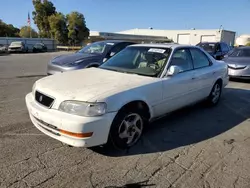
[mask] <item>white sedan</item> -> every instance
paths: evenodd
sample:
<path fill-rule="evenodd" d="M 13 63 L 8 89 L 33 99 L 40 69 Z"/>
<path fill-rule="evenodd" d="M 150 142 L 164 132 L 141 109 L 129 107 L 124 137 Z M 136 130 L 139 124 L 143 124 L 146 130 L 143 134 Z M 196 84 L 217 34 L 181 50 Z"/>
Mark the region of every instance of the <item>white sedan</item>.
<path fill-rule="evenodd" d="M 137 44 L 126 48 L 110 59 L 98 68 L 91 68 L 64 73 L 60 73 L 40 79 L 34 85 L 31 93 L 27 94 L 26 99 L 26 103 L 31 120 L 38 129 L 45 134 L 66 144 L 77 147 L 88 147 L 109 144 L 119 149 L 124 149 L 133 146 L 140 138 L 147 123 L 170 112 L 197 102 L 204 100 L 211 105 L 216 105 L 219 101 L 223 89 L 228 83 L 228 74 L 227 65 L 221 61 L 217 61 L 205 51 L 198 47 L 172 44 Z"/>

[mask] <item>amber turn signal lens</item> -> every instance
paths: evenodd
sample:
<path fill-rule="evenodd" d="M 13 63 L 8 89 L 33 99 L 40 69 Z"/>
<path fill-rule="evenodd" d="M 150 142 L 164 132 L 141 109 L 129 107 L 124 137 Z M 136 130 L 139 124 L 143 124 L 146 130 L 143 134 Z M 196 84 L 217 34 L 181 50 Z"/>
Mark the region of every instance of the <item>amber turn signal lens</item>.
<path fill-rule="evenodd" d="M 93 132 L 85 133 L 75 133 L 63 130 L 60 130 L 60 133 L 71 136 L 79 138 L 84 138 L 91 137 L 93 134 Z"/>

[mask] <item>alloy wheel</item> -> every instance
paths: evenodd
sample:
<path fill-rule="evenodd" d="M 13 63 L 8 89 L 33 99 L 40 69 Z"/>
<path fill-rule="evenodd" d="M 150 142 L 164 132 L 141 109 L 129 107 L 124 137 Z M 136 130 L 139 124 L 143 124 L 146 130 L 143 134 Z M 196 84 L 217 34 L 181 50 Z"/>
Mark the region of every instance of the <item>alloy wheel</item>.
<path fill-rule="evenodd" d="M 221 87 L 217 82 L 217 85 L 216 83 L 212 92 L 212 101 L 214 104 L 218 102 L 220 95 L 221 91 Z"/>
<path fill-rule="evenodd" d="M 119 138 L 125 141 L 127 145 L 127 146 L 131 146 L 135 144 L 139 139 L 142 133 L 143 127 L 143 121 L 140 115 L 135 113 L 131 113 L 133 114 L 128 114 L 123 120 L 120 125 L 118 131 Z"/>

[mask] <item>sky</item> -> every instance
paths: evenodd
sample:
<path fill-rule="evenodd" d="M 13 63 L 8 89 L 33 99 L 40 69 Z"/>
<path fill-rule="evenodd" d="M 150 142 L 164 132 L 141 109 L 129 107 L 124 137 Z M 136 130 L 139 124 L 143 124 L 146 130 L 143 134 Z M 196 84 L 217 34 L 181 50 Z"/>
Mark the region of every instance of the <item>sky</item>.
<path fill-rule="evenodd" d="M 92 31 L 114 32 L 137 28 L 147 28 L 151 27 L 155 29 L 175 30 L 196 28 L 197 29 L 215 29 L 220 28 L 220 25 L 227 30 L 235 31 L 237 35 L 244 34 L 250 34 L 250 0 L 51 0 L 59 13 L 60 12 L 67 14 L 73 11 L 77 11 L 83 13 L 85 17 L 87 26 Z M 0 8 L 0 19 L 7 23 L 20 27 L 27 24 L 28 11 L 32 17 L 33 9 L 32 0 L 2 0 Z M 36 28 L 32 19 L 32 27 Z"/>

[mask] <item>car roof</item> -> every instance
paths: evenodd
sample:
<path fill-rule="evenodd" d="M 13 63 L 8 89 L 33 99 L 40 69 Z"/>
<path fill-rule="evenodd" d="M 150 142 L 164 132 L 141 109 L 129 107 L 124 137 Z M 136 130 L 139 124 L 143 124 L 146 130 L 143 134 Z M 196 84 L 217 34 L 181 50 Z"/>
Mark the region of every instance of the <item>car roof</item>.
<path fill-rule="evenodd" d="M 198 47 L 191 45 L 184 45 L 171 43 L 167 44 L 153 43 L 155 44 L 149 43 L 151 44 L 137 44 L 131 45 L 129 46 L 136 47 L 147 47 L 162 48 L 173 48 L 171 49 L 179 48 L 184 47 L 182 48 L 187 47 L 191 47 L 198 48 Z"/>

